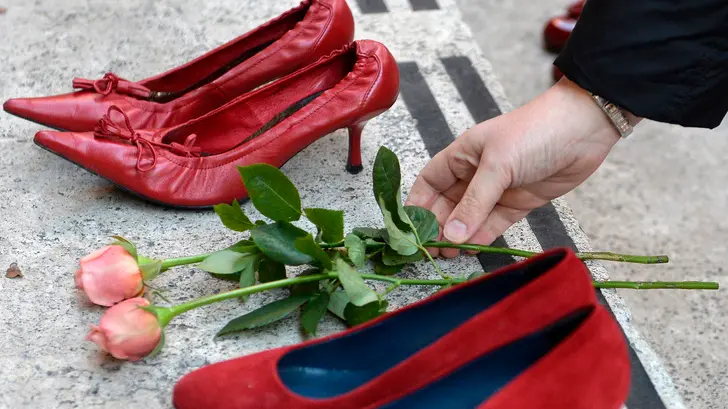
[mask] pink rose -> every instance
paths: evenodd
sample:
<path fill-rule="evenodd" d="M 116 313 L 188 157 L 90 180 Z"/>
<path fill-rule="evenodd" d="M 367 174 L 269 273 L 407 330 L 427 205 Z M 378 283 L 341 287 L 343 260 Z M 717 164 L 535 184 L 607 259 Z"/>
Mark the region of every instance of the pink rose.
<path fill-rule="evenodd" d="M 150 354 L 156 347 L 161 339 L 162 329 L 155 314 L 140 308 L 151 304 L 146 299 L 138 297 L 129 299 L 115 305 L 107 310 L 102 317 L 98 326 L 93 326 L 86 339 L 93 342 L 117 359 L 136 361 Z"/>
<path fill-rule="evenodd" d="M 104 306 L 111 306 L 123 300 L 138 296 L 142 293 L 144 287 L 142 274 L 135 259 L 126 249 L 118 245 L 110 245 L 97 250 L 81 259 L 79 268 L 75 275 L 76 286 L 84 291 L 91 302 Z"/>

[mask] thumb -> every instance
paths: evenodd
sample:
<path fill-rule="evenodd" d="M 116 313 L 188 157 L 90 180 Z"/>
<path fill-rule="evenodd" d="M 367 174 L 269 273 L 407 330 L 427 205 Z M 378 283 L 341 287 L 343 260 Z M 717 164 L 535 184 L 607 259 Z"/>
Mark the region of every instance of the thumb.
<path fill-rule="evenodd" d="M 491 167 L 481 164 L 469 184 L 460 201 L 451 213 L 444 226 L 443 235 L 448 241 L 458 244 L 466 242 L 478 231 L 500 199 L 508 184 L 504 175 Z"/>

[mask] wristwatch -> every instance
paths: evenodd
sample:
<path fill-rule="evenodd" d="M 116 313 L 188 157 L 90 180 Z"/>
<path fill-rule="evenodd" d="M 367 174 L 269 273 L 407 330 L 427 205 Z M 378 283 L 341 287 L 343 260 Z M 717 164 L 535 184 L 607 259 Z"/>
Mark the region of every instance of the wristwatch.
<path fill-rule="evenodd" d="M 620 107 L 600 96 L 590 93 L 590 94 L 596 103 L 605 113 L 619 132 L 622 138 L 625 138 L 633 132 L 633 128 L 629 121 L 622 111 Z"/>

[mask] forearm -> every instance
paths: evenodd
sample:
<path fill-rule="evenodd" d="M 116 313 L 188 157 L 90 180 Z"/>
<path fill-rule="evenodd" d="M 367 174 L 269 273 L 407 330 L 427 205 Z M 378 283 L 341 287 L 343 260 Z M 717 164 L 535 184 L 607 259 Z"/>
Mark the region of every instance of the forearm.
<path fill-rule="evenodd" d="M 566 47 L 555 63 L 565 76 L 583 88 L 601 96 L 622 107 L 636 116 L 679 125 L 712 128 L 720 124 L 728 108 L 728 4 L 727 0 L 692 0 L 686 1 L 648 0 L 588 0 Z"/>

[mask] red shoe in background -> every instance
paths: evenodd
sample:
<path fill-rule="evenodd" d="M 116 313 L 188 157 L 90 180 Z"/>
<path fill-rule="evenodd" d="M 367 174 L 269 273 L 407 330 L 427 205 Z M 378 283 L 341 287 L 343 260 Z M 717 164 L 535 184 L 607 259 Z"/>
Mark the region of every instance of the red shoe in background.
<path fill-rule="evenodd" d="M 596 298 L 588 270 L 570 249 L 555 249 L 435 294 L 425 299 L 338 334 L 205 366 L 186 375 L 175 385 L 172 404 L 178 409 L 360 409 L 388 408 L 387 402 L 393 402 L 398 409 L 397 400 L 438 381 L 459 368 L 468 366 L 479 357 L 498 351 L 585 308 L 590 309 L 596 305 Z M 490 367 L 491 376 L 478 378 L 475 384 L 468 382 L 452 386 L 444 393 L 438 393 L 427 408 L 454 409 L 460 395 L 478 393 L 485 384 L 501 381 L 536 355 L 527 348 L 518 348 L 523 355 L 517 354 Z M 582 368 L 609 358 L 610 348 L 603 354 L 585 356 L 572 344 L 546 364 L 560 370 L 553 360 L 561 358 L 582 374 Z M 544 381 L 562 394 L 567 388 L 590 384 L 586 375 L 580 380 L 559 376 L 545 376 Z M 595 391 L 573 389 L 562 399 Z M 595 380 L 601 381 L 600 367 L 589 366 Z M 419 402 L 403 407 L 421 409 L 430 403 Z M 551 383 L 554 378 L 572 382 L 557 386 Z M 610 358 L 621 365 L 623 356 L 616 354 Z M 474 409 L 483 399 L 479 399 L 463 409 Z M 538 372 L 545 365 L 536 363 L 530 369 Z M 623 388 L 617 386 L 611 394 L 621 394 Z M 533 376 L 524 372 L 523 377 L 532 383 Z M 584 364 L 575 363 L 574 358 L 585 358 Z M 621 387 L 621 379 L 612 382 Z M 544 388 L 533 385 L 538 392 Z M 578 409 L 584 407 L 557 406 Z M 548 337 L 542 340 L 549 345 Z M 593 353 L 592 348 L 583 351 Z"/>
<path fill-rule="evenodd" d="M 135 129 L 152 129 L 176 126 L 202 115 L 261 85 L 289 74 L 348 44 L 353 40 L 354 30 L 353 16 L 345 0 L 304 0 L 299 6 L 245 34 L 193 60 L 159 75 L 136 82 L 128 81 L 110 72 L 98 80 L 74 79 L 73 86 L 81 91 L 46 97 L 9 99 L 3 106 L 4 110 L 12 114 L 55 129 L 81 132 L 93 130 L 99 120 L 112 106 L 116 106 L 126 114 L 129 124 Z"/>
<path fill-rule="evenodd" d="M 567 15 L 555 17 L 548 21 L 544 29 L 543 36 L 545 48 L 549 51 L 558 53 L 562 50 L 572 31 L 584 7 L 586 0 L 582 0 L 571 4 L 567 9 Z"/>
<path fill-rule="evenodd" d="M 552 78 L 554 82 L 555 83 L 559 81 L 563 76 L 563 74 L 554 64 L 552 67 Z"/>
<path fill-rule="evenodd" d="M 559 16 L 551 19 L 545 26 L 543 35 L 544 43 L 546 50 L 557 53 L 561 51 L 566 43 L 578 19 L 567 16 Z"/>
<path fill-rule="evenodd" d="M 348 128 L 350 146 L 348 168 L 352 173 L 361 170 L 360 140 L 364 123 L 389 109 L 396 101 L 399 91 L 399 73 L 396 61 L 385 46 L 375 41 L 364 40 L 354 42 L 294 73 L 242 96 L 216 110 L 176 127 L 154 130 L 137 130 L 122 107 L 112 106 L 94 131 L 81 133 L 48 131 L 37 132 L 34 140 L 37 144 L 141 197 L 154 202 L 176 207 L 205 208 L 248 198 L 237 167 L 259 163 L 280 167 L 308 145 L 340 128 Z"/>
<path fill-rule="evenodd" d="M 567 11 L 569 16 L 575 19 L 578 19 L 582 11 L 585 4 L 586 0 L 582 0 L 571 4 L 568 8 Z"/>

